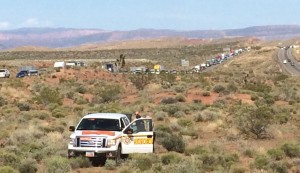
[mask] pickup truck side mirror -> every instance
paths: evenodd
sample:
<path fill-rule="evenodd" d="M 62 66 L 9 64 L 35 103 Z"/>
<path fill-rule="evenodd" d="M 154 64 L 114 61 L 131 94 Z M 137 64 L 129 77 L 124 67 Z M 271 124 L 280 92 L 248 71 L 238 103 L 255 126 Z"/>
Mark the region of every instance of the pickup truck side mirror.
<path fill-rule="evenodd" d="M 133 129 L 129 128 L 125 130 L 124 133 L 127 134 L 133 134 Z"/>
<path fill-rule="evenodd" d="M 75 130 L 75 126 L 70 126 L 69 129 L 69 131 L 74 132 Z"/>

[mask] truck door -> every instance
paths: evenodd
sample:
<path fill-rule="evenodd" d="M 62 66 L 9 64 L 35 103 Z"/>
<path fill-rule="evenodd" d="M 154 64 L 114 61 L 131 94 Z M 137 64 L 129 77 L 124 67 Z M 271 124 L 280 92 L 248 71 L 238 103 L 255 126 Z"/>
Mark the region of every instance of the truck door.
<path fill-rule="evenodd" d="M 138 119 L 137 119 L 132 122 L 123 130 L 121 142 L 122 142 L 122 153 L 124 154 L 137 153 L 151 153 L 153 152 L 154 142 L 154 137 L 152 119 L 142 118 Z"/>

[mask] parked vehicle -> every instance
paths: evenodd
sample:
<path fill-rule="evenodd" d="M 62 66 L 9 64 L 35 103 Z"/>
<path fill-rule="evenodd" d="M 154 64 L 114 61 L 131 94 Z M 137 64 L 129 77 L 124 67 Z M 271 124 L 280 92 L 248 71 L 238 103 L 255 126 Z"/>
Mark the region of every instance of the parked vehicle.
<path fill-rule="evenodd" d="M 28 72 L 28 76 L 39 76 L 39 74 L 38 70 L 29 70 Z"/>
<path fill-rule="evenodd" d="M 26 76 L 28 76 L 29 72 L 28 70 L 22 70 L 18 72 L 16 76 L 18 78 L 22 78 Z"/>
<path fill-rule="evenodd" d="M 9 70 L 5 69 L 0 69 L 0 78 L 9 78 L 10 77 L 10 73 Z"/>
<path fill-rule="evenodd" d="M 115 159 L 116 163 L 119 163 L 121 158 L 126 158 L 128 154 L 135 153 L 152 153 L 154 150 L 154 135 L 152 122 L 152 118 L 142 118 L 136 119 L 130 123 L 129 118 L 125 114 L 113 113 L 95 113 L 93 114 L 89 114 L 83 117 L 80 121 L 77 126 L 70 126 L 69 130 L 73 132 L 70 136 L 70 141 L 68 145 L 68 157 L 72 157 L 81 156 L 89 157 L 92 161 L 97 162 L 97 161 L 101 162 L 107 158 L 111 158 Z"/>
<path fill-rule="evenodd" d="M 283 64 L 287 64 L 287 60 L 285 60 L 284 59 Z"/>

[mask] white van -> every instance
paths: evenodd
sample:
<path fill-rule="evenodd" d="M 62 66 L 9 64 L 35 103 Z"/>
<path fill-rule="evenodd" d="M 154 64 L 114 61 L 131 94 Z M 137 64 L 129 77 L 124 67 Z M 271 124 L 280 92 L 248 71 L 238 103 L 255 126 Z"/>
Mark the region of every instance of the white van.
<path fill-rule="evenodd" d="M 10 72 L 6 69 L 0 69 L 0 78 L 9 78 L 10 76 Z"/>
<path fill-rule="evenodd" d="M 283 64 L 287 64 L 287 60 L 285 60 L 284 59 Z"/>

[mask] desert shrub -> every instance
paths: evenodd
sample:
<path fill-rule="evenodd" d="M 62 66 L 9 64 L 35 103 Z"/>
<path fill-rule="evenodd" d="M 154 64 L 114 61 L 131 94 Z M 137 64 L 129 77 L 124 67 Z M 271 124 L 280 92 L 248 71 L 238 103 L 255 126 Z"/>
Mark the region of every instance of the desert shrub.
<path fill-rule="evenodd" d="M 289 113 L 278 113 L 277 115 L 276 113 L 275 120 L 276 122 L 280 124 L 284 124 L 288 122 L 290 118 L 290 117 Z"/>
<path fill-rule="evenodd" d="M 221 85 L 217 85 L 213 87 L 213 91 L 217 93 L 220 93 L 224 91 L 225 89 L 225 87 Z"/>
<path fill-rule="evenodd" d="M 32 159 L 29 158 L 29 159 L 22 160 L 20 165 L 19 168 L 20 173 L 36 173 L 38 169 L 37 167 L 37 163 L 36 160 Z"/>
<path fill-rule="evenodd" d="M 239 166 L 234 165 L 234 166 L 231 167 L 230 170 L 231 173 L 244 173 L 248 170 L 246 168 Z"/>
<path fill-rule="evenodd" d="M 231 92 L 235 92 L 239 89 L 238 88 L 235 84 L 231 83 L 230 82 L 227 86 L 227 90 Z"/>
<path fill-rule="evenodd" d="M 66 93 L 66 97 L 69 99 L 74 99 L 74 94 L 76 94 L 72 91 L 70 91 Z"/>
<path fill-rule="evenodd" d="M 133 162 L 134 167 L 135 167 L 142 171 L 150 170 L 154 162 L 154 161 L 151 157 L 150 155 L 137 154 L 133 156 L 134 164 Z"/>
<path fill-rule="evenodd" d="M 46 165 L 48 173 L 65 173 L 70 171 L 71 169 L 69 162 L 70 161 L 66 158 L 58 156 L 52 156 L 54 157 L 47 158 L 46 161 Z"/>
<path fill-rule="evenodd" d="M 180 109 L 179 105 L 175 104 L 170 104 L 168 105 L 163 105 L 161 106 L 161 110 L 168 113 L 168 115 L 172 116 L 173 115 L 178 111 L 180 111 Z"/>
<path fill-rule="evenodd" d="M 176 95 L 175 99 L 179 102 L 185 102 L 186 100 L 185 96 L 184 96 L 180 94 L 178 95 Z"/>
<path fill-rule="evenodd" d="M 185 112 L 181 111 L 178 111 L 174 113 L 175 114 L 170 117 L 173 117 L 180 118 L 185 116 L 186 115 Z"/>
<path fill-rule="evenodd" d="M 38 103 L 42 104 L 47 105 L 51 103 L 57 104 L 61 105 L 62 103 L 62 99 L 58 90 L 52 89 L 48 87 L 43 87 L 39 93 L 39 94 L 34 97 L 34 101 L 35 99 Z"/>
<path fill-rule="evenodd" d="M 18 107 L 20 111 L 29 111 L 30 109 L 30 105 L 26 103 L 18 103 L 17 106 Z"/>
<path fill-rule="evenodd" d="M 204 120 L 202 115 L 200 114 L 202 113 L 197 113 L 193 116 L 193 120 L 196 122 L 203 122 Z"/>
<path fill-rule="evenodd" d="M 179 163 L 181 159 L 179 155 L 177 153 L 173 152 L 168 152 L 170 153 L 167 153 L 161 156 L 161 162 L 165 165 L 171 164 L 175 164 Z"/>
<path fill-rule="evenodd" d="M 162 111 L 157 112 L 155 114 L 155 118 L 156 116 L 157 121 L 163 121 L 164 119 L 167 115 L 168 114 Z"/>
<path fill-rule="evenodd" d="M 270 160 L 267 156 L 263 155 L 258 155 L 255 159 L 253 165 L 255 168 L 260 169 L 267 169 L 268 164 L 270 161 Z"/>
<path fill-rule="evenodd" d="M 247 83 L 242 87 L 245 89 L 257 92 L 267 93 L 271 92 L 271 88 L 270 86 L 260 82 L 255 82 L 257 83 Z"/>
<path fill-rule="evenodd" d="M 284 158 L 285 154 L 283 150 L 279 149 L 271 149 L 267 151 L 267 153 L 270 157 L 271 158 L 275 160 L 280 160 Z"/>
<path fill-rule="evenodd" d="M 240 112 L 236 112 L 237 116 L 237 121 L 238 127 L 242 133 L 243 133 L 249 136 L 253 135 L 258 139 L 260 139 L 269 138 L 270 134 L 267 131 L 268 126 L 272 123 L 273 117 L 273 111 L 271 107 L 264 105 L 259 106 L 261 107 L 242 106 L 241 110 L 238 111 Z"/>
<path fill-rule="evenodd" d="M 269 168 L 275 172 L 278 173 L 287 173 L 289 172 L 288 168 L 288 164 L 280 162 L 272 162 L 269 164 Z"/>
<path fill-rule="evenodd" d="M 172 97 L 165 97 L 167 98 L 163 98 L 161 101 L 162 104 L 172 104 L 177 103 L 177 99 Z"/>
<path fill-rule="evenodd" d="M 253 149 L 247 149 L 243 151 L 243 155 L 249 157 L 250 158 L 254 158 L 255 154 L 256 156 L 256 151 Z"/>
<path fill-rule="evenodd" d="M 202 91 L 202 96 L 210 96 L 210 92 L 208 91 L 204 91 L 203 93 Z"/>
<path fill-rule="evenodd" d="M 181 93 L 185 92 L 186 88 L 186 86 L 181 85 L 179 86 L 175 86 L 174 90 L 175 90 L 176 93 Z"/>
<path fill-rule="evenodd" d="M 7 104 L 7 102 L 4 98 L 0 96 L 0 107 L 1 107 Z"/>
<path fill-rule="evenodd" d="M 74 100 L 74 102 L 80 105 L 83 105 L 88 103 L 88 101 L 82 96 L 77 96 Z"/>
<path fill-rule="evenodd" d="M 192 120 L 184 118 L 180 118 L 182 119 L 178 119 L 177 123 L 181 126 L 184 127 L 191 127 L 193 124 Z"/>
<path fill-rule="evenodd" d="M 153 77 L 153 75 L 151 74 L 147 74 L 141 73 L 143 74 L 137 74 L 131 75 L 129 79 L 138 90 L 143 90 L 145 87 L 147 85 L 152 81 Z"/>
<path fill-rule="evenodd" d="M 56 118 L 62 118 L 66 116 L 63 110 L 64 109 L 57 107 L 59 108 L 55 108 L 52 112 L 52 116 Z"/>
<path fill-rule="evenodd" d="M 192 128 L 184 128 L 180 131 L 179 135 L 189 136 L 193 139 L 197 139 L 198 138 L 198 134 L 197 130 L 196 130 Z"/>
<path fill-rule="evenodd" d="M 287 143 L 282 146 L 281 147 L 281 148 L 284 152 L 286 155 L 287 156 L 292 158 L 295 157 L 300 157 L 300 145 L 298 144 Z"/>
<path fill-rule="evenodd" d="M 2 150 L 2 152 L 0 154 L 0 165 L 4 165 L 13 167 L 14 168 L 18 168 L 20 161 L 19 157 L 14 153 L 8 152 Z"/>
<path fill-rule="evenodd" d="M 91 166 L 91 164 L 90 160 L 86 157 L 74 157 L 76 158 L 71 158 L 70 161 L 70 165 L 72 169 L 85 168 L 86 168 Z"/>
<path fill-rule="evenodd" d="M 87 90 L 84 85 L 80 85 L 74 90 L 77 92 L 81 94 L 85 94 L 87 91 Z"/>
<path fill-rule="evenodd" d="M 99 86 L 97 86 L 95 93 L 96 96 L 99 97 L 100 97 L 100 103 L 106 103 L 115 101 L 119 98 L 123 91 L 123 89 L 121 85 L 115 84 L 103 84 Z"/>
<path fill-rule="evenodd" d="M 205 147 L 204 147 L 199 145 L 191 148 L 186 148 L 185 150 L 185 154 L 189 156 L 193 154 L 202 155 L 209 152 L 208 151 Z"/>
<path fill-rule="evenodd" d="M 200 116 L 202 116 L 202 121 L 206 122 L 207 121 L 213 121 L 219 118 L 219 116 L 220 116 L 218 112 L 216 112 L 213 110 L 207 110 L 209 109 L 202 111 L 201 114 L 197 115 Z"/>
<path fill-rule="evenodd" d="M 230 168 L 234 163 L 238 162 L 239 158 L 237 154 L 228 154 L 220 153 L 222 154 L 210 153 L 206 153 L 200 156 L 200 157 L 202 161 L 203 165 L 202 166 L 204 170 L 209 172 L 215 170 L 219 168 L 217 167 Z"/>
<path fill-rule="evenodd" d="M 19 171 L 14 169 L 13 167 L 9 166 L 0 166 L 0 172 L 3 173 L 19 173 Z"/>
<path fill-rule="evenodd" d="M 13 88 L 21 88 L 25 86 L 25 83 L 20 79 L 12 79 L 14 80 L 9 80 L 8 85 Z"/>
<path fill-rule="evenodd" d="M 256 95 L 251 95 L 251 100 L 254 101 L 259 100 L 259 97 Z"/>
<path fill-rule="evenodd" d="M 157 128 L 154 130 L 159 131 L 171 133 L 172 132 L 169 126 L 168 126 L 161 124 L 159 125 L 158 125 L 154 128 Z"/>
<path fill-rule="evenodd" d="M 109 159 L 107 161 L 106 159 L 105 165 L 105 169 L 108 170 L 115 170 L 117 165 L 115 160 Z"/>
<path fill-rule="evenodd" d="M 176 135 L 172 134 L 171 134 L 169 135 L 168 135 L 162 139 L 161 143 L 165 149 L 166 148 L 169 151 L 173 151 L 181 153 L 183 153 L 185 149 L 185 144 L 181 136 Z"/>

